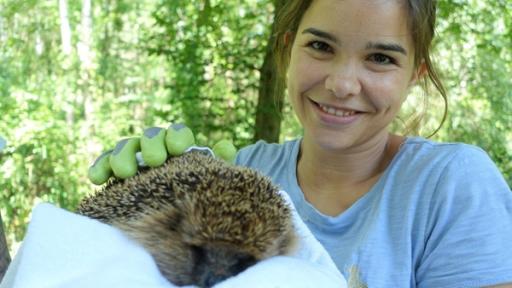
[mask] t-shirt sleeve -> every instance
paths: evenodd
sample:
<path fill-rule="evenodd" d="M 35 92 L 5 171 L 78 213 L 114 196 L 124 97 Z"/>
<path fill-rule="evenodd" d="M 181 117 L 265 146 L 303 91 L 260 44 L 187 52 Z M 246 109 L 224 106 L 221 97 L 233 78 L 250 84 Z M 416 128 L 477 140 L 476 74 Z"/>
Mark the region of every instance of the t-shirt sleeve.
<path fill-rule="evenodd" d="M 475 147 L 469 146 L 463 146 L 447 163 L 446 167 L 438 167 L 443 169 L 430 203 L 429 216 L 425 229 L 425 246 L 421 260 L 416 268 L 417 287 L 479 287 L 507 283 L 512 283 L 512 192 L 495 165 L 484 151 Z"/>
<path fill-rule="evenodd" d="M 253 161 L 254 163 L 254 159 L 258 155 L 260 150 L 261 150 L 265 143 L 265 142 L 261 140 L 256 143 L 242 148 L 238 151 L 238 152 L 235 158 L 235 163 L 236 165 L 245 166 L 250 166 Z"/>
<path fill-rule="evenodd" d="M 268 143 L 262 140 L 256 142 L 256 143 L 243 148 L 239 151 L 235 160 L 235 164 L 256 169 L 266 175 L 274 175 L 279 174 L 288 161 L 290 151 L 288 146 L 272 143 Z"/>

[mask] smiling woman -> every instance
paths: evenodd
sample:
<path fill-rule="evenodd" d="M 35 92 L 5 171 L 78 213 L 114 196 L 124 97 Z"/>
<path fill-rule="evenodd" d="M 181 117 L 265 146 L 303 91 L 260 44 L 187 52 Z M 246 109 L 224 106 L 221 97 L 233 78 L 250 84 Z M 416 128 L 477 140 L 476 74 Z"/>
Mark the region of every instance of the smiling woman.
<path fill-rule="evenodd" d="M 237 160 L 239 164 L 261 169 L 289 193 L 309 227 L 330 253 L 340 270 L 349 278 L 353 266 L 361 274 L 359 278 L 370 287 L 479 287 L 512 281 L 512 260 L 506 260 L 501 252 L 512 239 L 512 193 L 492 161 L 481 149 L 472 146 L 452 143 L 438 143 L 421 138 L 389 133 L 389 126 L 396 118 L 412 87 L 418 84 L 435 86 L 443 98 L 446 118 L 446 93 L 430 58 L 430 48 L 434 33 L 436 1 L 422 0 L 397 1 L 393 0 L 314 0 L 310 1 L 290 1 L 276 18 L 277 35 L 275 45 L 278 71 L 287 88 L 289 100 L 303 128 L 303 137 L 280 145 L 274 145 L 261 142 L 240 151 Z M 494 267 L 499 258 L 505 261 L 505 266 Z M 499 221 L 504 230 L 491 227 Z"/>
<path fill-rule="evenodd" d="M 350 11 L 352 18 L 340 17 L 340 25 L 359 26 L 353 28 L 370 30 L 372 33 L 381 30 L 385 33 L 392 30 L 392 24 L 401 25 L 401 29 L 407 32 L 399 36 L 407 36 L 412 44 L 411 51 L 407 52 L 404 46 L 398 43 L 391 43 L 387 39 L 382 42 L 375 42 L 369 41 L 366 46 L 366 50 L 380 51 L 385 53 L 379 53 L 369 56 L 369 60 L 382 64 L 401 64 L 392 56 L 398 53 L 405 57 L 409 54 L 413 55 L 413 64 L 418 74 L 416 79 L 426 92 L 432 84 L 442 98 L 444 109 L 439 125 L 432 134 L 433 135 L 441 128 L 447 116 L 447 95 L 430 55 L 431 43 L 434 36 L 435 16 L 435 8 L 430 1 L 395 1 L 408 16 L 404 18 L 396 18 L 390 17 L 392 21 L 380 26 L 376 19 L 364 21 L 361 19 L 373 19 L 363 17 L 373 13 L 364 8 L 358 12 L 348 9 L 344 11 Z M 276 34 L 287 39 L 286 41 L 275 41 L 277 69 L 282 81 L 284 84 L 289 65 L 292 46 L 286 44 L 302 34 L 311 34 L 322 40 L 310 43 L 313 49 L 329 51 L 333 48 L 327 44 L 332 43 L 337 45 L 342 44 L 337 37 L 328 31 L 323 31 L 315 27 L 309 27 L 299 32 L 299 17 L 293 16 L 303 15 L 313 1 L 290 1 L 290 5 L 287 5 L 276 24 Z M 407 124 L 404 130 L 404 134 L 417 130 L 426 111 L 418 111 L 415 117 L 405 120 Z M 366 8 L 372 9 L 371 5 L 377 4 L 381 6 L 390 5 L 392 1 L 365 1 Z M 429 94 L 424 94 L 423 102 L 429 102 Z M 341 15 L 335 11 L 329 11 L 334 15 Z M 328 22 L 327 14 L 322 17 Z M 391 9 L 388 14 L 395 10 Z M 354 32 L 360 34 L 359 30 Z"/>
<path fill-rule="evenodd" d="M 318 145 L 334 149 L 355 147 L 359 149 L 361 145 L 374 146 L 379 142 L 387 142 L 388 135 L 385 129 L 395 117 L 409 89 L 417 80 L 422 67 L 416 67 L 414 61 L 414 48 L 407 21 L 405 6 L 399 6 L 395 1 L 365 1 L 360 4 L 345 0 L 344 7 L 337 7 L 333 9 L 331 1 L 318 1 L 313 3 L 304 15 L 291 49 L 290 64 L 288 68 L 288 86 L 290 100 L 298 117 L 305 129 L 304 148 L 308 150 L 313 141 Z M 372 19 L 363 25 L 361 19 Z M 352 97 L 362 93 L 364 97 Z M 386 13 L 377 13 L 373 11 L 386 11 Z"/>

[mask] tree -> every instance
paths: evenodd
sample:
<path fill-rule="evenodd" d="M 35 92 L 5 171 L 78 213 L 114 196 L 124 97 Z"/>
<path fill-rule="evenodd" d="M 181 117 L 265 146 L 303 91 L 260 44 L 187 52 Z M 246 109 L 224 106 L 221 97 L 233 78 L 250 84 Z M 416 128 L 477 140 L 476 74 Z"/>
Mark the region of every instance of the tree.
<path fill-rule="evenodd" d="M 282 86 L 277 84 L 277 79 L 273 44 L 276 39 L 274 25 L 273 21 L 270 35 L 266 44 L 266 48 L 263 65 L 260 69 L 260 77 L 258 95 L 258 99 L 255 118 L 255 130 L 253 142 L 263 139 L 269 142 L 279 142 L 280 132 L 284 102 L 284 90 Z M 284 4 L 286 0 L 274 0 L 274 19 Z"/>
<path fill-rule="evenodd" d="M 0 282 L 1 282 L 10 263 L 10 257 L 8 248 L 3 227 L 3 222 L 0 214 Z"/>
<path fill-rule="evenodd" d="M 505 176 L 508 182 L 512 184 L 512 93 L 510 89 L 512 85 L 512 50 L 512 1 L 507 1 L 440 1 L 440 11 L 441 21 L 439 27 L 439 39 L 436 50 L 449 92 L 450 113 L 445 126 L 439 133 L 438 139 L 448 141 L 458 141 L 477 145 L 487 151 Z"/>
<path fill-rule="evenodd" d="M 264 58 L 265 45 L 260 45 L 269 39 L 270 27 L 262 24 L 271 22 L 273 7 L 271 3 L 263 0 L 243 1 L 239 3 L 232 1 L 209 1 L 201 0 L 177 2 L 172 0 L 163 0 L 154 13 L 158 29 L 149 36 L 149 49 L 152 54 L 165 56 L 168 60 L 167 86 L 169 91 L 168 102 L 172 108 L 173 112 L 166 111 L 169 121 L 185 121 L 196 133 L 200 144 L 211 144 L 222 138 L 232 138 L 236 145 L 240 147 L 251 143 L 254 133 L 254 113 L 257 101 L 260 72 Z"/>

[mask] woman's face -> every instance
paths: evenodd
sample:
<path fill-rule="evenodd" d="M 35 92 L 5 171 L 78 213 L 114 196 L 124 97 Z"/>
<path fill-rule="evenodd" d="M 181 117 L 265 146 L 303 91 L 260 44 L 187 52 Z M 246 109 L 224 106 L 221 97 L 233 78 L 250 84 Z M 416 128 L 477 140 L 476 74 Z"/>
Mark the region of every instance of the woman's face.
<path fill-rule="evenodd" d="M 293 107 L 305 131 L 304 137 L 326 149 L 344 149 L 358 146 L 380 137 L 387 137 L 387 127 L 399 110 L 410 86 L 415 82 L 417 74 L 414 67 L 414 51 L 410 33 L 407 24 L 407 10 L 399 0 L 314 0 L 304 15 L 293 42 L 287 78 L 289 96 Z"/>

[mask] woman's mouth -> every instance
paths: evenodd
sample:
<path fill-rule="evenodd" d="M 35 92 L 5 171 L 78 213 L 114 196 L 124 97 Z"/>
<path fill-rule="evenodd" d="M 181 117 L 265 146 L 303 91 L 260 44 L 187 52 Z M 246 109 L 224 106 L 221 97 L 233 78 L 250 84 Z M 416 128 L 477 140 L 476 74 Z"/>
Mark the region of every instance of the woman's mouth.
<path fill-rule="evenodd" d="M 345 110 L 339 109 L 321 104 L 317 103 L 317 104 L 321 110 L 322 109 L 325 112 L 332 115 L 344 117 L 350 116 L 355 114 L 358 112 L 351 110 Z"/>
<path fill-rule="evenodd" d="M 364 113 L 362 112 L 350 109 L 335 107 L 323 104 L 310 100 L 313 105 L 318 116 L 320 121 L 330 125 L 344 125 L 352 123 L 358 119 Z"/>

